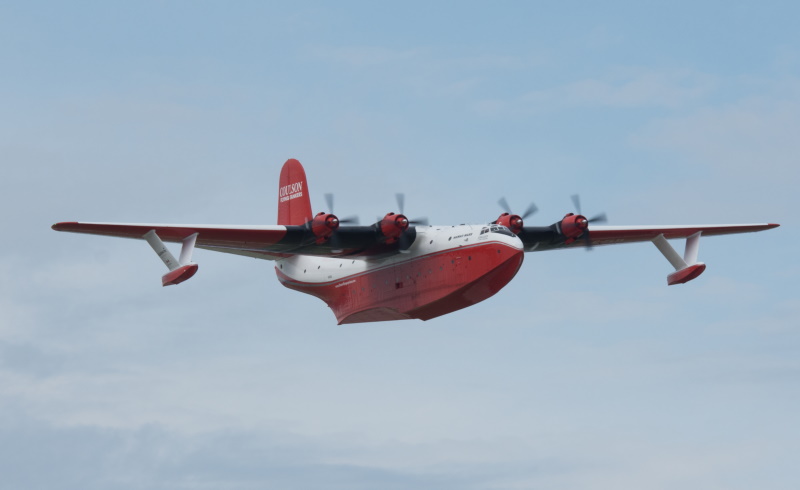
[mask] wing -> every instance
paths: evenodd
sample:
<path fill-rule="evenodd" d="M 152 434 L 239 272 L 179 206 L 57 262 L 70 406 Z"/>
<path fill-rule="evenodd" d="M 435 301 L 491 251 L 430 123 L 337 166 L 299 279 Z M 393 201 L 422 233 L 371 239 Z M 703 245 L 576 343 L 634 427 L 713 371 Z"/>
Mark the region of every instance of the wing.
<path fill-rule="evenodd" d="M 666 239 L 688 238 L 700 232 L 703 237 L 756 232 L 775 228 L 780 225 L 763 223 L 763 224 L 707 225 L 649 226 L 591 226 L 585 234 L 572 241 L 561 232 L 561 228 L 555 224 L 549 227 L 525 227 L 519 235 L 526 251 L 544 251 L 553 249 L 608 245 L 652 241 L 661 235 Z"/>
<path fill-rule="evenodd" d="M 152 231 L 164 242 L 181 242 L 196 233 L 196 247 L 209 250 L 271 260 L 297 255 L 365 257 L 385 256 L 398 253 L 398 244 L 388 244 L 381 240 L 374 226 L 363 226 L 341 227 L 332 239 L 320 243 L 308 226 L 276 225 L 256 226 L 204 225 L 169 225 L 165 224 L 63 222 L 53 225 L 52 229 L 59 231 L 146 240 L 145 235 Z"/>
<path fill-rule="evenodd" d="M 588 227 L 588 222 L 581 216 L 568 215 L 563 220 L 548 227 L 524 227 L 518 235 L 522 241 L 525 251 L 542 251 L 560 248 L 585 247 L 651 241 L 676 270 L 667 276 L 667 285 L 683 284 L 696 278 L 706 270 L 706 264 L 697 261 L 700 237 L 755 232 L 775 228 L 778 224 L 707 225 L 677 226 L 628 226 L 620 227 L 606 226 Z M 684 255 L 679 254 L 670 244 L 668 239 L 686 238 Z"/>

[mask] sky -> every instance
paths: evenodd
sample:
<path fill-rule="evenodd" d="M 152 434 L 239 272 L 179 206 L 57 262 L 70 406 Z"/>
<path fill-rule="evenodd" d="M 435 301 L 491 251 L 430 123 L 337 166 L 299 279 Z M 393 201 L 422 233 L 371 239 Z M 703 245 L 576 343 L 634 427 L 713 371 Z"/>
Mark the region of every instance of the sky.
<path fill-rule="evenodd" d="M 796 489 L 800 483 L 800 351 L 797 242 L 800 170 L 800 9 L 795 2 L 160 2 L 33 2 L 0 2 L 0 282 L 0 489 L 406 489 Z M 52 232 L 50 226 L 59 220 L 274 225 L 279 170 L 289 157 L 305 165 L 314 209 L 324 209 L 323 193 L 334 192 L 338 215 L 360 214 L 363 223 L 393 210 L 395 192 L 405 192 L 407 215 L 428 217 L 435 224 L 482 223 L 497 219 L 500 196 L 521 211 L 534 201 L 540 210 L 527 224 L 549 225 L 573 210 L 569 195 L 580 193 L 586 214 L 607 212 L 610 225 L 780 223 L 778 230 L 701 240 L 705 274 L 687 285 L 666 287 L 669 263 L 649 243 L 527 254 L 521 271 L 503 291 L 481 304 L 437 319 L 339 326 L 322 301 L 281 287 L 270 262 L 197 250 L 198 275 L 178 287 L 161 288 L 164 267 L 144 242 Z"/>

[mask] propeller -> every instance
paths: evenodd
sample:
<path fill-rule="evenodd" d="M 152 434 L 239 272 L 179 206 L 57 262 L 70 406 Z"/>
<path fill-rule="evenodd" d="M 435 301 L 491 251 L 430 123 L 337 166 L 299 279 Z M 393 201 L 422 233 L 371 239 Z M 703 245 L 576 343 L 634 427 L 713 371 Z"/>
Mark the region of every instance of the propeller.
<path fill-rule="evenodd" d="M 404 210 L 405 201 L 405 197 L 404 193 L 396 193 L 395 197 L 398 205 L 399 214 L 405 215 Z M 428 226 L 429 222 L 427 217 L 422 217 L 414 219 L 409 219 L 409 225 L 419 225 Z"/>
<path fill-rule="evenodd" d="M 587 219 L 587 223 L 602 223 L 607 222 L 607 217 L 605 213 L 601 213 L 591 218 Z M 583 215 L 581 208 L 580 196 L 577 194 L 573 194 L 571 198 L 576 210 L 578 215 Z"/>
<path fill-rule="evenodd" d="M 607 216 L 604 212 L 594 216 L 591 218 L 586 219 L 586 225 L 593 223 L 603 223 L 607 222 Z M 577 214 L 583 216 L 581 208 L 581 202 L 579 194 L 573 194 L 571 197 L 574 206 L 577 212 Z M 592 246 L 589 229 L 587 228 L 582 237 L 586 243 L 586 247 L 587 251 L 592 250 Z"/>
<path fill-rule="evenodd" d="M 525 211 L 520 217 L 524 220 L 536 213 L 538 211 L 538 207 L 532 201 Z M 498 201 L 499 206 L 505 211 L 510 214 L 515 214 L 511 210 L 505 197 L 501 197 Z"/>
<path fill-rule="evenodd" d="M 534 214 L 538 209 L 534 203 L 531 203 L 521 216 L 513 213 L 505 197 L 501 197 L 498 201 L 498 204 L 505 212 L 493 223 L 505 226 L 514 234 L 519 234 L 523 231 L 524 221 L 526 218 Z"/>
<path fill-rule="evenodd" d="M 327 193 L 324 195 L 328 210 L 332 214 L 334 214 L 334 195 L 331 193 Z M 359 220 L 358 216 L 348 216 L 350 217 L 340 218 L 338 223 L 345 224 L 359 224 Z"/>
<path fill-rule="evenodd" d="M 386 214 L 383 218 L 379 218 L 375 225 L 383 240 L 389 243 L 397 242 L 400 252 L 407 251 L 413 243 L 415 231 L 410 225 L 428 225 L 428 218 L 419 218 L 412 220 L 408 219 L 404 214 L 405 200 L 405 195 L 398 192 L 395 196 L 399 213 L 391 212 Z"/>

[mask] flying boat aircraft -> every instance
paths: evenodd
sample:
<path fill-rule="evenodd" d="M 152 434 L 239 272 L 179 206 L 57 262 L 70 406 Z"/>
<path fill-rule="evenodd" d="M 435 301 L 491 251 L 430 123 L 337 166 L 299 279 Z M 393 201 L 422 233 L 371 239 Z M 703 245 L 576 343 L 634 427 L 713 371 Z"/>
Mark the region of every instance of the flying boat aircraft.
<path fill-rule="evenodd" d="M 577 213 L 570 213 L 549 226 L 526 226 L 524 220 L 537 210 L 532 204 L 522 215 L 512 213 L 504 198 L 499 201 L 505 212 L 489 224 L 446 226 L 430 226 L 425 219 L 411 220 L 403 214 L 404 197 L 398 193 L 398 212 L 390 212 L 369 226 L 355 225 L 355 220 L 339 219 L 333 212 L 333 195 L 326 195 L 328 212 L 312 213 L 306 174 L 299 161 L 290 158 L 282 167 L 278 191 L 278 225 L 258 226 L 136 224 L 81 222 L 60 222 L 51 227 L 59 231 L 146 240 L 170 271 L 162 277 L 162 286 L 177 285 L 193 277 L 199 268 L 192 258 L 194 248 L 198 248 L 274 261 L 277 277 L 284 286 L 320 298 L 331 308 L 339 324 L 411 319 L 429 320 L 478 303 L 494 295 L 513 279 L 521 267 L 525 253 L 568 248 L 582 248 L 636 242 L 652 242 L 676 270 L 667 276 L 667 285 L 687 283 L 701 275 L 707 266 L 697 260 L 700 237 L 762 231 L 780 226 L 773 224 L 663 226 L 597 226 L 591 223 L 605 222 L 605 215 L 588 218 L 581 214 L 579 198 L 572 196 Z M 669 244 L 669 239 L 685 239 L 685 250 L 682 256 Z M 177 260 L 163 242 L 181 242 L 181 250 Z"/>

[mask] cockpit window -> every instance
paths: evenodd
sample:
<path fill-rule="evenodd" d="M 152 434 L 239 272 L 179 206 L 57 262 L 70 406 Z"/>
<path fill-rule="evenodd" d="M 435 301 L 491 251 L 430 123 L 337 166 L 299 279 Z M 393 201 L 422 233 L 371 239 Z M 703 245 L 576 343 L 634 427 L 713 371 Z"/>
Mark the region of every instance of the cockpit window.
<path fill-rule="evenodd" d="M 489 227 L 489 231 L 493 233 L 497 233 L 508 236 L 514 236 L 514 235 L 507 227 L 500 225 L 496 225 L 494 224 Z"/>

